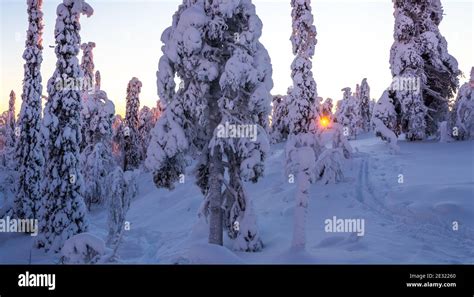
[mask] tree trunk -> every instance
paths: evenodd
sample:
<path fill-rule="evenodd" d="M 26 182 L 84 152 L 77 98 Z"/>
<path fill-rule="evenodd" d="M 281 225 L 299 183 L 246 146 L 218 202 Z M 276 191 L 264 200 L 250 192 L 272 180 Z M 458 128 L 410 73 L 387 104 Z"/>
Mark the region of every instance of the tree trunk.
<path fill-rule="evenodd" d="M 222 157 L 221 153 L 216 150 L 210 157 L 210 166 L 209 171 L 210 177 L 209 188 L 210 216 L 210 222 L 209 243 L 214 244 L 223 245 L 223 221 L 222 198 L 222 182 L 223 172 Z"/>
<path fill-rule="evenodd" d="M 210 216 L 209 244 L 223 245 L 223 213 L 222 204 L 223 202 L 222 191 L 224 171 L 224 167 L 222 161 L 222 154 L 219 147 L 209 149 L 209 191 L 208 193 Z M 208 104 L 209 108 L 209 126 L 211 135 L 219 124 L 221 119 L 217 103 L 220 90 L 218 82 L 214 82 L 211 86 Z"/>

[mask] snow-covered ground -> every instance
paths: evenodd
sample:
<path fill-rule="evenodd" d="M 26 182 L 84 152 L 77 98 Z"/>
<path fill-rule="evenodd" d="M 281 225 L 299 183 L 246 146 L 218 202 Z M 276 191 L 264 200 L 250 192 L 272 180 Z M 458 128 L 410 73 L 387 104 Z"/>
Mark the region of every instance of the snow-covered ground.
<path fill-rule="evenodd" d="M 124 233 L 123 242 L 118 251 L 122 263 L 474 263 L 474 141 L 446 143 L 430 142 L 400 142 L 400 154 L 390 154 L 387 145 L 370 135 L 363 135 L 351 143 L 356 150 L 354 158 L 348 165 L 345 182 L 334 185 L 312 185 L 307 227 L 307 251 L 295 251 L 290 249 L 293 227 L 293 217 L 295 185 L 288 183 L 288 178 L 284 174 L 284 158 L 283 145 L 272 146 L 272 154 L 268 157 L 265 177 L 258 184 L 247 184 L 248 192 L 253 201 L 265 247 L 262 252 L 254 253 L 232 252 L 229 241 L 225 247 L 207 245 L 207 226 L 196 215 L 203 198 L 192 177 L 188 175 L 184 184 L 178 184 L 174 192 L 155 188 L 150 173 L 140 176 L 139 195 L 132 203 L 127 219 L 132 228 Z M 57 263 L 59 257 L 55 255 L 46 255 L 31 248 L 32 237 L 25 235 L 0 233 L 0 263 Z M 325 233 L 325 220 L 335 217 L 345 219 L 365 219 L 365 235 L 360 237 L 353 233 Z M 89 217 L 91 223 L 90 232 L 105 240 L 107 233 L 107 212 L 95 210 Z"/>

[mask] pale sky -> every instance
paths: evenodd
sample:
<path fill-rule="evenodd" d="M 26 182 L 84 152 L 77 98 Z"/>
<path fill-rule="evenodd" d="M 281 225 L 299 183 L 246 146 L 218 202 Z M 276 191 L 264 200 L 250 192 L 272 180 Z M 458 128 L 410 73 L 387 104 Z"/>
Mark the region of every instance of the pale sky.
<path fill-rule="evenodd" d="M 318 96 L 339 100 L 342 96 L 341 89 L 348 86 L 354 88 L 364 77 L 368 78 L 372 97 L 378 99 L 391 80 L 389 65 L 389 51 L 393 41 L 393 8 L 391 0 L 312 0 L 318 42 L 313 63 L 313 71 L 318 87 Z M 114 102 L 118 113 L 124 114 L 127 82 L 134 76 L 142 81 L 141 105 L 154 106 L 158 99 L 156 83 L 156 71 L 161 52 L 160 33 L 171 24 L 172 16 L 182 0 L 148 0 L 144 1 L 88 0 L 95 11 L 91 18 L 82 17 L 82 42 L 94 41 L 97 45 L 94 51 L 95 70 L 100 70 L 102 78 L 102 88 Z M 20 110 L 23 73 L 23 54 L 27 23 L 26 0 L 0 0 L 0 112 L 7 109 L 9 92 L 13 89 L 17 94 L 17 114 Z M 291 32 L 291 13 L 290 0 L 253 0 L 264 26 L 261 41 L 268 51 L 272 60 L 274 88 L 271 94 L 284 94 L 291 84 L 290 67 L 293 57 L 289 39 Z M 472 0 L 443 0 L 445 16 L 440 28 L 448 43 L 448 50 L 458 60 L 460 69 L 468 76 L 474 63 L 474 5 Z M 43 90 L 46 96 L 46 84 L 53 72 L 56 61 L 53 48 L 48 47 L 54 44 L 55 9 L 60 0 L 44 0 L 44 45 L 42 70 Z M 467 78 L 461 78 L 461 82 L 465 82 Z"/>

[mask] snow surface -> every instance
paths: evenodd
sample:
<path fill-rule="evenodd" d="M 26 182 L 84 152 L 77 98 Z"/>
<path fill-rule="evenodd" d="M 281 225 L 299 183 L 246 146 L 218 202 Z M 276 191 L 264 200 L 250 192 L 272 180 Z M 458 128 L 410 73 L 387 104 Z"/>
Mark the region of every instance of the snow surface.
<path fill-rule="evenodd" d="M 474 141 L 444 143 L 432 142 L 411 142 L 399 141 L 400 150 L 399 154 L 391 154 L 385 143 L 371 135 L 363 134 L 356 140 L 350 142 L 355 151 L 353 160 L 349 162 L 343 183 L 327 185 L 317 184 L 310 185 L 310 198 L 306 231 L 306 250 L 291 250 L 295 184 L 288 184 L 288 177 L 284 175 L 284 143 L 273 146 L 266 162 L 266 175 L 256 184 L 245 184 L 252 200 L 264 248 L 260 253 L 231 252 L 231 242 L 226 240 L 223 247 L 207 244 L 208 227 L 203 219 L 198 219 L 197 212 L 203 198 L 191 175 L 186 177 L 184 184 L 177 184 L 174 191 L 155 188 L 150 172 L 139 176 L 139 195 L 131 204 L 127 219 L 130 223 L 130 230 L 123 233 L 122 243 L 117 252 L 121 263 L 176 263 L 183 264 L 206 263 L 453 263 L 474 263 Z M 34 238 L 28 235 L 0 233 L 0 263 L 49 263 L 59 263 L 60 254 L 46 254 L 31 248 Z M 333 218 L 365 218 L 365 235 L 360 237 L 350 233 L 325 233 L 324 220 Z M 107 235 L 107 210 L 94 210 L 89 216 L 90 224 L 89 232 L 98 238 L 105 239 Z M 453 221 L 458 221 L 459 231 L 453 231 Z M 403 174 L 403 184 L 398 183 L 401 174 Z"/>

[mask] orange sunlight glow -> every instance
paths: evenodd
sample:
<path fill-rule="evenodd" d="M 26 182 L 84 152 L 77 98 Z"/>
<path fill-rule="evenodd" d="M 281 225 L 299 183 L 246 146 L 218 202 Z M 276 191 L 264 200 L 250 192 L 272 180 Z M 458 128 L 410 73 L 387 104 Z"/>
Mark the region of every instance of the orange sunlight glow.
<path fill-rule="evenodd" d="M 320 126 L 324 128 L 327 128 L 329 126 L 330 122 L 329 118 L 325 116 L 324 116 L 320 118 Z"/>

